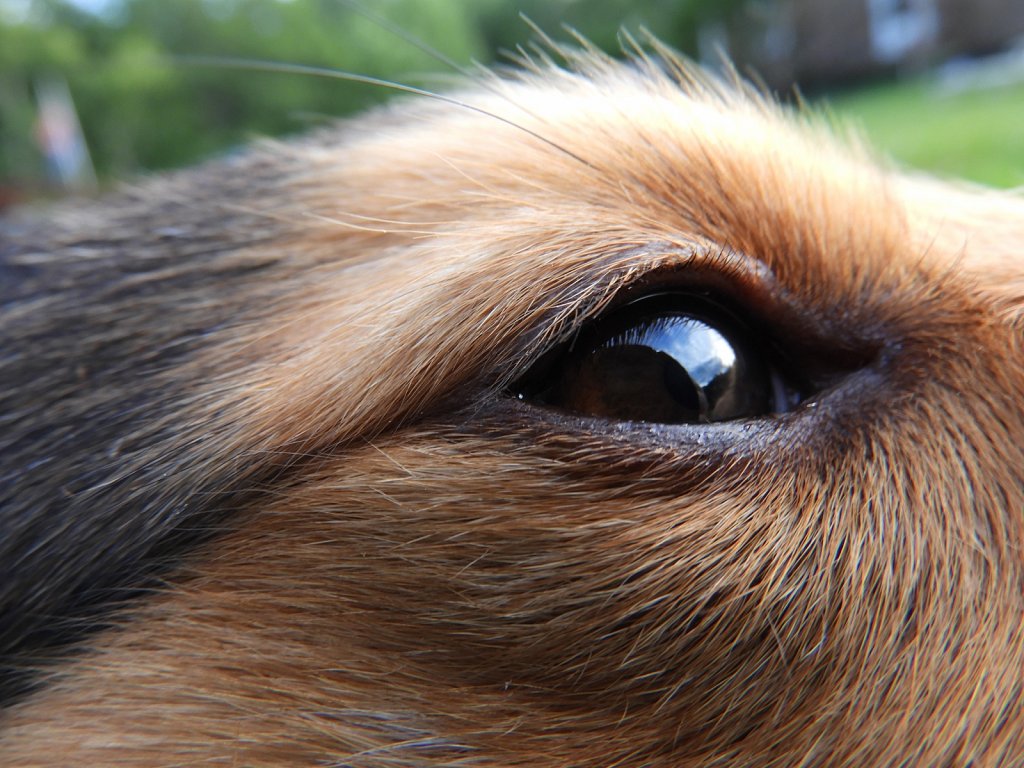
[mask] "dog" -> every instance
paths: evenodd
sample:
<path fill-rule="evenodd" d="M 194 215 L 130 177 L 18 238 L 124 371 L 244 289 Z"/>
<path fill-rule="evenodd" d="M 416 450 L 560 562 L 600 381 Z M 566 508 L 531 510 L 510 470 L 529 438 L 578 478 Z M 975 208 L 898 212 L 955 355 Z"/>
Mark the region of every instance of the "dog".
<path fill-rule="evenodd" d="M 11 214 L 0 225 L 3 304 L 0 352 L 0 648 L 4 661 L 0 753 L 4 765 L 661 766 L 1024 766 L 1024 259 L 1024 204 L 1019 197 L 901 173 L 811 116 L 793 113 L 738 82 L 721 82 L 658 48 L 622 64 L 591 51 L 482 78 L 451 95 L 405 100 L 329 129 L 126 188 L 99 200 Z"/>

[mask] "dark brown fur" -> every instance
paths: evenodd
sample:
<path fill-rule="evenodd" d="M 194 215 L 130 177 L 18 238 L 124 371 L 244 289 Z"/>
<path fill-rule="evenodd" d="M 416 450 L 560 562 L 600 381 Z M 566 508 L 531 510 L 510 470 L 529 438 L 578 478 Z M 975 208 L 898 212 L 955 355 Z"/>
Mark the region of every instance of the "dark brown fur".
<path fill-rule="evenodd" d="M 898 175 L 743 89 L 710 84 L 680 65 L 671 78 L 643 61 L 621 66 L 588 54 L 573 72 L 546 68 L 462 94 L 480 112 L 436 102 L 406 104 L 297 143 L 274 145 L 81 207 L 0 223 L 4 294 L 0 376 L 3 524 L 0 647 L 6 655 L 11 703 L 0 721 L 4 765 L 687 766 L 691 765 L 1024 765 L 1024 447 L 1022 330 L 1024 207 L 1018 198 Z M 515 399 L 507 390 L 542 354 L 631 290 L 711 285 L 745 310 L 818 386 L 792 413 L 718 425 L 650 425 L 573 416 Z"/>

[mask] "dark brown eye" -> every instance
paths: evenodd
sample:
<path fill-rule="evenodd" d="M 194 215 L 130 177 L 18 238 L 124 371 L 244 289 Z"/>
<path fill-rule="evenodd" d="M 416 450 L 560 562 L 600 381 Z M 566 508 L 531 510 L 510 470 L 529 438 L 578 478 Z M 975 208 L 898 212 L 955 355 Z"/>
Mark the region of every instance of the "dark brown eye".
<path fill-rule="evenodd" d="M 704 423 L 762 416 L 791 409 L 799 399 L 795 389 L 789 387 L 772 364 L 766 344 L 730 312 L 706 296 L 681 293 L 656 295 L 639 299 L 590 324 L 568 347 L 553 352 L 526 375 L 515 390 L 521 399 L 583 415 L 615 420 L 666 423 Z"/>

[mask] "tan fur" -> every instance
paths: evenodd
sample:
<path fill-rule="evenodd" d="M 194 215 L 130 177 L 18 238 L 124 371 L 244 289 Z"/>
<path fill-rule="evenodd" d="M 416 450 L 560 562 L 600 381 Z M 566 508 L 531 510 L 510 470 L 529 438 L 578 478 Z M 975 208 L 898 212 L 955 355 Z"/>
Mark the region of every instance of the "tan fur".
<path fill-rule="evenodd" d="M 213 337 L 201 355 L 180 438 L 200 467 L 218 465 L 263 493 L 146 600 L 48 674 L 48 684 L 0 717 L 3 765 L 686 766 L 1024 765 L 1024 449 L 1022 329 L 1024 206 L 1019 198 L 891 174 L 820 128 L 738 89 L 587 58 L 580 73 L 541 71 L 460 95 L 481 113 L 442 103 L 411 103 L 348 125 L 338 136 L 257 150 L 289 173 L 254 215 L 276 221 L 273 238 L 217 258 L 275 265 L 243 323 Z M 502 393 L 539 355 L 635 282 L 670 270 L 722 282 L 810 350 L 883 349 L 857 389 L 748 426 L 726 426 L 723 441 L 679 443 L 657 428 L 608 429 L 525 406 Z M 217 200 L 225 218 L 238 212 L 233 200 Z M 155 185 L 147 195 L 177 194 L 177 187 Z"/>

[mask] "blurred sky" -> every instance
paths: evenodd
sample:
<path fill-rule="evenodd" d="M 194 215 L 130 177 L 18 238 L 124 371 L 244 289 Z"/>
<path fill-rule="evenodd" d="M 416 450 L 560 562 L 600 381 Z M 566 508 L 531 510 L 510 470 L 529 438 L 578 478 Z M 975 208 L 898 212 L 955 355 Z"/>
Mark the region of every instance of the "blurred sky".
<path fill-rule="evenodd" d="M 116 4 L 117 0 L 67 0 L 68 4 L 75 6 L 84 10 L 96 13 L 100 13 L 110 6 Z M 32 0 L 0 0 L 0 10 L 5 11 L 9 15 L 17 18 L 25 15 Z M 175 0 L 168 0 L 169 3 Z"/>

